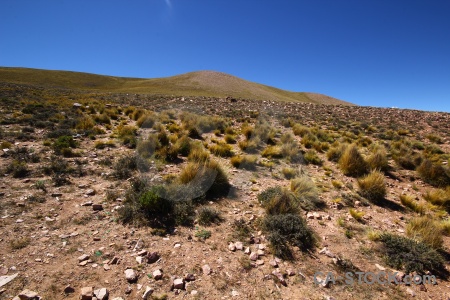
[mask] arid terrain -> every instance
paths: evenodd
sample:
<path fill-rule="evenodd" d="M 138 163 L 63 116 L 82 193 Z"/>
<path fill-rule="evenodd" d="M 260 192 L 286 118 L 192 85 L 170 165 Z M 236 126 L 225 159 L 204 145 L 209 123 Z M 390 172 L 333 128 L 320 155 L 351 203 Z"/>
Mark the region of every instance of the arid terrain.
<path fill-rule="evenodd" d="M 0 281 L 14 278 L 0 287 L 0 299 L 38 299 L 178 299 L 450 299 L 450 113 L 355 106 L 324 96 L 314 103 L 249 97 L 182 95 L 84 89 L 5 80 L 0 79 Z M 345 282 L 345 273 L 376 273 L 398 272 L 395 283 Z M 436 283 L 405 284 L 405 276 L 435 276 Z M 326 284 L 315 283 L 314 275 L 319 272 L 322 280 L 328 272 L 342 277 Z M 27 290 L 35 292 L 35 296 L 25 296 Z"/>

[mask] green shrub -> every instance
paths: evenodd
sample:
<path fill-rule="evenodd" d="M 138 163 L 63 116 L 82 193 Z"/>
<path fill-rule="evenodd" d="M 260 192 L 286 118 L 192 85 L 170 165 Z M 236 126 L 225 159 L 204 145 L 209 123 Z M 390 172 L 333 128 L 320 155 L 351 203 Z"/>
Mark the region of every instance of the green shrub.
<path fill-rule="evenodd" d="M 442 272 L 444 269 L 444 261 L 441 255 L 435 250 L 426 244 L 412 239 L 388 233 L 384 233 L 380 235 L 380 240 L 383 245 L 382 251 L 384 252 L 386 262 L 389 266 L 399 270 L 403 269 L 407 273 L 417 272 L 419 274 L 423 274 L 427 271 L 433 272 Z"/>
<path fill-rule="evenodd" d="M 316 240 L 312 231 L 308 226 L 303 218 L 295 214 L 278 214 L 276 215 L 269 215 L 264 218 L 262 225 L 263 229 L 267 234 L 267 238 L 271 244 L 275 256 L 288 260 L 294 258 L 294 256 L 290 246 L 294 246 L 298 247 L 303 251 L 309 250 L 315 247 Z"/>
<path fill-rule="evenodd" d="M 27 163 L 24 161 L 14 160 L 7 166 L 6 171 L 7 173 L 12 174 L 13 177 L 15 178 L 19 178 L 26 177 L 29 173 L 30 172 L 28 168 Z"/>
<path fill-rule="evenodd" d="M 208 226 L 214 223 L 220 223 L 222 219 L 220 215 L 220 212 L 213 208 L 207 207 L 201 207 L 198 211 L 198 223 L 203 226 Z"/>
<path fill-rule="evenodd" d="M 77 143 L 73 138 L 72 136 L 60 136 L 53 142 L 52 147 L 55 152 L 55 154 L 60 155 L 64 153 L 65 150 L 68 155 L 69 153 L 67 149 L 68 149 L 77 147 Z M 63 155 L 67 157 L 69 156 Z"/>
<path fill-rule="evenodd" d="M 174 201 L 174 209 L 173 213 L 176 225 L 186 226 L 190 226 L 193 224 L 195 215 L 194 204 L 190 201 Z"/>
<path fill-rule="evenodd" d="M 351 144 L 353 145 L 348 146 L 344 152 L 339 160 L 339 165 L 344 175 L 355 177 L 361 176 L 367 173 L 368 167 L 367 163 L 359 152 L 357 145 Z"/>
<path fill-rule="evenodd" d="M 374 171 L 362 178 L 358 179 L 359 193 L 365 198 L 375 203 L 377 203 L 385 199 L 386 193 L 387 193 L 385 179 L 383 173 L 378 171 Z"/>
<path fill-rule="evenodd" d="M 311 210 L 321 208 L 325 205 L 325 202 L 321 199 L 319 197 L 318 191 L 314 183 L 311 179 L 306 176 L 300 176 L 302 177 L 295 178 L 291 180 L 291 190 L 294 194 L 301 207 L 305 210 Z"/>
<path fill-rule="evenodd" d="M 437 221 L 432 219 L 428 216 L 421 216 L 410 219 L 406 227 L 406 234 L 411 238 L 418 241 L 425 243 L 433 248 L 437 249 L 441 248 L 443 244 L 443 240 L 442 235 L 443 234 L 441 224 Z"/>
<path fill-rule="evenodd" d="M 120 158 L 116 163 L 113 168 L 113 176 L 119 179 L 126 179 L 132 177 L 132 172 L 137 170 L 142 171 L 148 171 L 150 166 L 148 162 L 139 155 L 128 155 Z"/>
<path fill-rule="evenodd" d="M 258 194 L 257 198 L 260 203 L 263 207 L 268 203 L 274 198 L 276 197 L 280 197 L 283 191 L 281 187 L 279 186 L 275 186 L 277 187 L 270 187 L 266 189 L 262 192 Z"/>

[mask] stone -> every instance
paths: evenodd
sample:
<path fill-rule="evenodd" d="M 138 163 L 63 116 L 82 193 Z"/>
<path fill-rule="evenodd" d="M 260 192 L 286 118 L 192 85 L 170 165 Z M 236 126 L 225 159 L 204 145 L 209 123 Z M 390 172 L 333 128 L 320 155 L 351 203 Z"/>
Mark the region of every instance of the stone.
<path fill-rule="evenodd" d="M 411 297 L 415 297 L 416 295 L 416 294 L 412 289 L 408 287 L 406 290 L 407 293 L 411 295 Z"/>
<path fill-rule="evenodd" d="M 243 243 L 241 242 L 235 242 L 235 245 L 234 243 L 236 250 L 243 250 Z"/>
<path fill-rule="evenodd" d="M 20 300 L 35 300 L 40 299 L 40 298 L 36 292 L 26 289 L 21 292 L 20 292 L 18 296 Z"/>
<path fill-rule="evenodd" d="M 194 280 L 196 280 L 195 275 L 190 273 L 191 274 L 187 274 L 184 279 L 186 282 L 196 281 Z"/>
<path fill-rule="evenodd" d="M 136 272 L 132 269 L 127 269 L 123 272 L 125 273 L 126 280 L 131 283 L 137 281 L 137 277 L 138 279 Z"/>
<path fill-rule="evenodd" d="M 109 297 L 109 291 L 105 288 L 101 288 L 93 291 L 94 295 L 98 300 L 107 300 Z"/>
<path fill-rule="evenodd" d="M 202 268 L 203 274 L 206 275 L 210 275 L 211 273 L 211 269 L 209 265 L 205 264 Z"/>
<path fill-rule="evenodd" d="M 178 278 L 173 281 L 173 288 L 176 289 L 183 290 L 184 288 L 184 280 L 182 278 Z"/>
<path fill-rule="evenodd" d="M 264 256 L 265 254 L 264 250 L 259 250 L 261 249 L 257 250 L 257 255 L 260 256 Z"/>
<path fill-rule="evenodd" d="M 95 190 L 91 189 L 87 190 L 85 194 L 89 196 L 92 196 L 96 194 Z"/>
<path fill-rule="evenodd" d="M 322 216 L 317 212 L 314 212 L 313 214 L 314 218 L 318 220 L 322 220 Z"/>
<path fill-rule="evenodd" d="M 92 206 L 93 204 L 93 202 L 91 201 L 87 201 L 89 202 L 86 202 L 80 205 L 83 206 Z"/>
<path fill-rule="evenodd" d="M 74 108 L 78 108 L 82 107 L 82 104 L 75 102 L 73 105 Z"/>
<path fill-rule="evenodd" d="M 288 276 L 294 276 L 295 274 L 296 273 L 292 270 L 290 269 L 289 268 L 286 272 Z"/>
<path fill-rule="evenodd" d="M 314 219 L 314 217 L 313 213 L 309 212 L 307 214 L 307 219 Z"/>
<path fill-rule="evenodd" d="M 159 280 L 162 279 L 163 275 L 161 269 L 158 269 L 153 272 L 153 277 L 155 280 Z"/>
<path fill-rule="evenodd" d="M 258 254 L 255 252 L 251 252 L 249 258 L 250 260 L 255 261 L 258 259 Z"/>
<path fill-rule="evenodd" d="M 75 289 L 71 286 L 69 285 L 64 288 L 64 293 L 66 294 L 70 294 L 75 292 Z"/>
<path fill-rule="evenodd" d="M 233 252 L 236 251 L 236 247 L 234 243 L 231 243 L 228 245 L 228 249 Z"/>
<path fill-rule="evenodd" d="M 231 293 L 232 297 L 236 297 L 239 296 L 239 292 L 238 292 L 234 290 L 233 289 Z"/>
<path fill-rule="evenodd" d="M 279 281 L 283 286 L 287 286 L 286 279 L 285 281 L 284 277 L 281 272 L 280 272 L 276 270 L 275 269 L 272 273 L 272 275 L 274 275 Z"/>
<path fill-rule="evenodd" d="M 251 253 L 250 248 L 251 247 L 246 247 L 244 251 L 245 254 L 250 254 Z"/>
<path fill-rule="evenodd" d="M 121 297 L 114 297 L 116 298 L 112 299 L 113 300 L 125 300 Z"/>
<path fill-rule="evenodd" d="M 151 298 L 149 298 L 153 293 L 154 291 L 155 290 L 147 286 L 146 289 L 143 294 L 142 297 L 143 300 L 147 300 Z"/>
<path fill-rule="evenodd" d="M 140 256 L 138 256 L 135 258 L 137 263 L 140 264 L 142 264 L 144 260 L 144 257 Z"/>
<path fill-rule="evenodd" d="M 386 268 L 378 264 L 375 264 L 376 268 L 381 271 L 385 271 L 386 269 Z"/>
<path fill-rule="evenodd" d="M 272 267 L 277 268 L 278 266 L 278 265 L 277 261 L 273 259 L 274 260 L 270 260 L 269 263 Z"/>
<path fill-rule="evenodd" d="M 156 252 L 151 252 L 147 254 L 147 259 L 148 263 L 152 264 L 153 263 L 157 262 L 158 261 L 160 257 L 158 253 Z"/>
<path fill-rule="evenodd" d="M 264 260 L 256 260 L 256 265 L 260 265 L 258 266 L 264 265 Z"/>
<path fill-rule="evenodd" d="M 93 204 L 92 207 L 94 211 L 99 211 L 103 210 L 103 208 L 102 204 Z"/>
<path fill-rule="evenodd" d="M 80 299 L 83 300 L 91 300 L 93 296 L 93 288 L 91 287 L 83 287 L 81 290 L 81 294 Z"/>

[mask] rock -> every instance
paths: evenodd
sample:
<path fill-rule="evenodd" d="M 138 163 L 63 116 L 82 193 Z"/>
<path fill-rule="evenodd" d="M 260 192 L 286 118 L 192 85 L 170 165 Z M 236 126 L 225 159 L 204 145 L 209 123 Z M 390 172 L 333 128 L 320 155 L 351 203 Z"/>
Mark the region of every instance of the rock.
<path fill-rule="evenodd" d="M 161 269 L 158 269 L 153 272 L 153 277 L 155 280 L 159 280 L 162 279 L 163 275 Z"/>
<path fill-rule="evenodd" d="M 93 296 L 93 288 L 91 287 L 83 287 L 81 290 L 81 300 L 91 300 Z"/>
<path fill-rule="evenodd" d="M 83 206 L 92 206 L 93 204 L 93 202 L 91 201 L 87 201 L 89 202 L 86 202 L 80 205 Z"/>
<path fill-rule="evenodd" d="M 151 252 L 147 254 L 147 259 L 148 263 L 152 264 L 153 263 L 154 263 L 159 260 L 160 257 L 158 253 L 156 252 Z"/>
<path fill-rule="evenodd" d="M 245 254 L 250 254 L 251 253 L 250 248 L 251 247 L 246 247 L 244 251 Z"/>
<path fill-rule="evenodd" d="M 52 197 L 61 197 L 62 195 L 62 193 L 60 193 L 54 192 L 56 193 L 52 193 L 51 196 Z"/>
<path fill-rule="evenodd" d="M 184 279 L 187 283 L 188 282 L 195 281 L 196 279 L 194 274 L 187 274 Z"/>
<path fill-rule="evenodd" d="M 105 271 L 107 271 L 111 269 L 111 268 L 108 264 L 104 264 L 103 267 Z"/>
<path fill-rule="evenodd" d="M 111 300 L 125 300 L 121 297 L 117 297 L 113 299 Z"/>
<path fill-rule="evenodd" d="M 233 289 L 231 293 L 232 297 L 236 297 L 240 295 L 239 294 L 237 291 L 234 290 Z"/>
<path fill-rule="evenodd" d="M 21 292 L 20 292 L 18 296 L 20 300 L 36 300 L 40 299 L 40 298 L 36 292 L 26 289 Z"/>
<path fill-rule="evenodd" d="M 69 285 L 64 288 L 64 293 L 66 294 L 70 294 L 75 292 L 75 289 Z"/>
<path fill-rule="evenodd" d="M 270 260 L 269 263 L 272 267 L 277 268 L 278 266 L 278 264 L 276 260 Z"/>
<path fill-rule="evenodd" d="M 381 271 L 385 271 L 386 269 L 386 268 L 378 264 L 375 264 L 376 268 Z"/>
<path fill-rule="evenodd" d="M 258 259 L 258 254 L 255 252 L 251 252 L 249 258 L 250 260 L 255 261 Z"/>
<path fill-rule="evenodd" d="M 78 108 L 82 107 L 82 104 L 78 103 L 74 103 L 73 106 L 74 108 Z"/>
<path fill-rule="evenodd" d="M 124 273 L 125 273 L 126 280 L 131 283 L 137 281 L 137 277 L 138 279 L 136 272 L 132 269 L 126 269 Z"/>
<path fill-rule="evenodd" d="M 426 289 L 425 285 L 422 284 L 420 285 L 419 286 L 420 291 L 425 292 L 427 292 L 427 287 Z"/>
<path fill-rule="evenodd" d="M 145 291 L 142 296 L 142 298 L 143 300 L 147 300 L 151 298 L 148 298 L 153 294 L 154 290 L 151 288 L 147 286 Z"/>
<path fill-rule="evenodd" d="M 256 260 L 256 265 L 260 265 L 258 266 L 264 265 L 264 260 Z"/>
<path fill-rule="evenodd" d="M 96 194 L 95 190 L 91 189 L 87 190 L 85 194 L 89 196 L 92 196 Z"/>
<path fill-rule="evenodd" d="M 243 243 L 241 242 L 235 242 L 235 245 L 234 243 L 236 250 L 243 250 Z"/>
<path fill-rule="evenodd" d="M 210 266 L 206 264 L 206 265 L 203 266 L 202 269 L 204 275 L 209 275 L 211 274 L 211 270 Z"/>
<path fill-rule="evenodd" d="M 257 250 L 257 255 L 260 256 L 264 256 L 265 254 L 264 250 Z"/>
<path fill-rule="evenodd" d="M 136 257 L 136 261 L 138 264 L 142 264 L 144 260 L 144 257 L 140 256 L 138 256 Z"/>
<path fill-rule="evenodd" d="M 114 264 L 118 264 L 120 259 L 116 256 L 114 257 L 110 260 L 109 264 L 113 265 Z"/>
<path fill-rule="evenodd" d="M 314 214 L 310 212 L 308 212 L 306 217 L 308 218 L 306 219 L 314 219 Z"/>
<path fill-rule="evenodd" d="M 288 276 L 294 276 L 295 274 L 296 273 L 292 270 L 290 269 L 289 268 L 286 272 Z"/>
<path fill-rule="evenodd" d="M 287 286 L 287 284 L 281 272 L 280 272 L 276 270 L 272 272 L 272 276 L 273 274 L 279 281 L 283 286 Z"/>
<path fill-rule="evenodd" d="M 99 300 L 107 300 L 109 297 L 109 292 L 106 288 L 102 288 L 100 289 L 94 290 L 94 296 Z"/>
<path fill-rule="evenodd" d="M 314 212 L 313 214 L 314 218 L 318 220 L 322 220 L 322 216 L 317 212 Z"/>
<path fill-rule="evenodd" d="M 184 284 L 185 284 L 183 279 L 182 278 L 178 278 L 173 281 L 173 289 L 177 289 L 182 290 L 184 289 Z"/>
<path fill-rule="evenodd" d="M 103 210 L 103 208 L 102 204 L 93 204 L 92 207 L 94 211 L 99 211 Z"/>
<path fill-rule="evenodd" d="M 87 260 L 89 259 L 89 255 L 85 254 L 82 255 L 78 257 L 78 262 L 82 262 Z"/>
<path fill-rule="evenodd" d="M 236 247 L 234 243 L 230 243 L 228 246 L 228 248 L 229 250 L 234 252 L 236 249 Z"/>
<path fill-rule="evenodd" d="M 413 297 L 417 296 L 416 295 L 416 294 L 411 288 L 407 288 L 406 291 L 406 292 L 412 296 Z"/>

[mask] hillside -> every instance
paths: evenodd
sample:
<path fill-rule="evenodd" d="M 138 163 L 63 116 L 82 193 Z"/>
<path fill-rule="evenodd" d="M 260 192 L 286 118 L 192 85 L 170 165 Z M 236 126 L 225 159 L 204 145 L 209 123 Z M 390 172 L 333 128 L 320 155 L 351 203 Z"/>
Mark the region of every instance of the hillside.
<path fill-rule="evenodd" d="M 63 88 L 87 91 L 106 92 L 151 94 L 181 96 L 201 96 L 222 98 L 227 97 L 273 101 L 284 101 L 303 102 L 321 104 L 340 104 L 351 105 L 350 103 L 327 96 L 315 93 L 297 92 L 292 92 L 244 80 L 234 76 L 219 72 L 209 71 L 192 72 L 170 77 L 149 79 L 117 77 L 65 71 L 56 71 L 22 68 L 4 68 L 0 69 L 0 82 L 33 85 L 50 88 Z"/>

